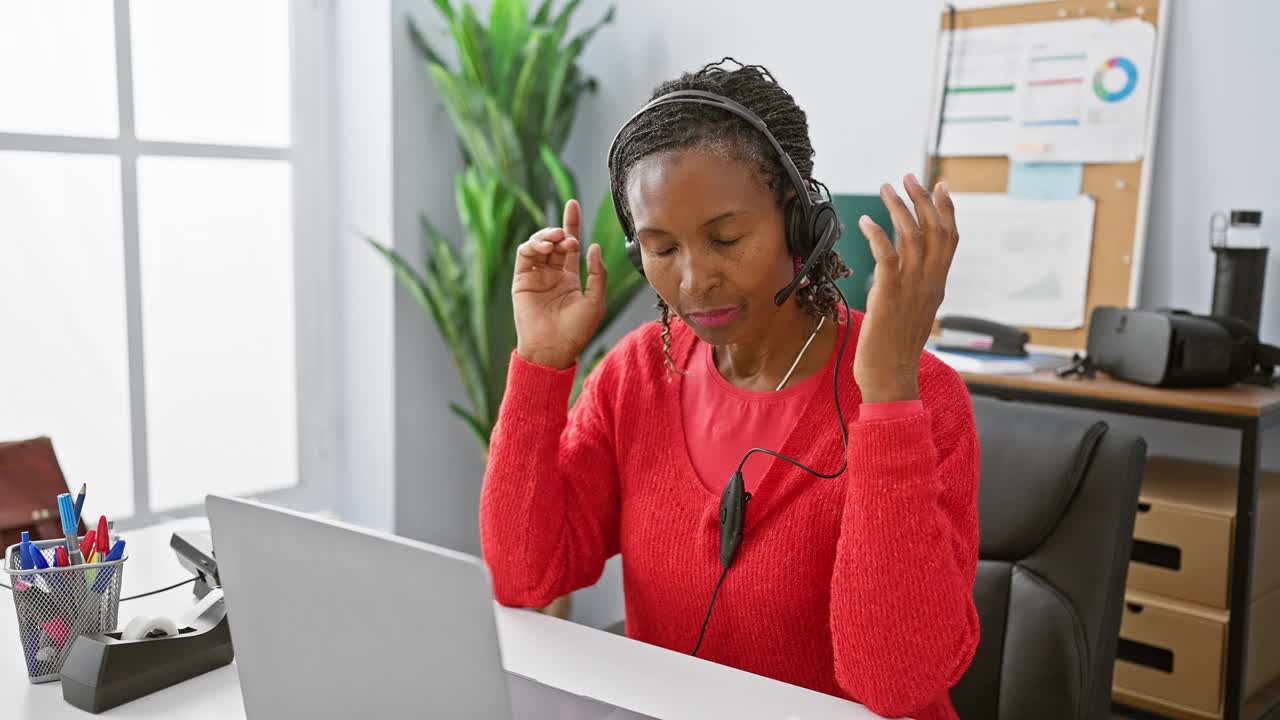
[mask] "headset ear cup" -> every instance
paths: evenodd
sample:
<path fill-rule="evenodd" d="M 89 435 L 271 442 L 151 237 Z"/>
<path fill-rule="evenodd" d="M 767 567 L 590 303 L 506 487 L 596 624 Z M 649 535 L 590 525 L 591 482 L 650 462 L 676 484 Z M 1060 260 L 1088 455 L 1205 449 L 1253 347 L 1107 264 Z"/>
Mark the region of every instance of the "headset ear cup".
<path fill-rule="evenodd" d="M 809 224 L 803 205 L 795 198 L 791 198 L 786 207 L 784 217 L 787 247 L 791 254 L 800 257 L 802 261 L 807 258 L 809 252 L 812 248 L 812 241 Z"/>
<path fill-rule="evenodd" d="M 812 252 L 824 256 L 814 267 L 821 272 L 822 263 L 826 261 L 824 257 L 832 252 L 842 233 L 842 229 L 836 211 L 830 203 L 824 201 L 813 206 L 813 224 L 809 234 L 813 243 Z M 827 237 L 829 231 L 834 231 Z"/>
<path fill-rule="evenodd" d="M 626 254 L 628 259 L 632 265 L 641 276 L 644 276 L 644 271 L 640 247 L 637 241 L 627 237 L 624 242 Z"/>

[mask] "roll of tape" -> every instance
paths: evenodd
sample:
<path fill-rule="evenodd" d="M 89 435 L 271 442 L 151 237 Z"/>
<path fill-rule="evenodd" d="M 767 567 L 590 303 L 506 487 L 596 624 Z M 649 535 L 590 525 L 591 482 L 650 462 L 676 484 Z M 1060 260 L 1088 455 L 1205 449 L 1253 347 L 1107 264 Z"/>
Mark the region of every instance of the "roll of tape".
<path fill-rule="evenodd" d="M 174 621 L 166 617 L 161 616 L 157 617 L 139 616 L 129 622 L 121 634 L 121 640 L 130 641 L 178 636 L 178 629 Z"/>

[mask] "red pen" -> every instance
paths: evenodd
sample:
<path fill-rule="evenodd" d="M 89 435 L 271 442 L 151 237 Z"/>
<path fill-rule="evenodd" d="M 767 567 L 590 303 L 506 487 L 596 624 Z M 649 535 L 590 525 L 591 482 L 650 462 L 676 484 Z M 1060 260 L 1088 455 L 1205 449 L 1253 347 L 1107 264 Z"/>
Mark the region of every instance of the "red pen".
<path fill-rule="evenodd" d="M 95 545 L 96 557 L 105 559 L 109 553 L 110 547 L 110 541 L 106 518 L 104 514 L 99 520 L 95 540 Z"/>
<path fill-rule="evenodd" d="M 56 549 L 54 563 L 54 567 L 70 567 L 71 563 L 67 552 L 65 546 L 59 545 Z"/>
<path fill-rule="evenodd" d="M 96 531 L 90 528 L 86 533 L 81 543 L 81 553 L 86 563 L 93 563 L 93 558 L 95 543 Z"/>

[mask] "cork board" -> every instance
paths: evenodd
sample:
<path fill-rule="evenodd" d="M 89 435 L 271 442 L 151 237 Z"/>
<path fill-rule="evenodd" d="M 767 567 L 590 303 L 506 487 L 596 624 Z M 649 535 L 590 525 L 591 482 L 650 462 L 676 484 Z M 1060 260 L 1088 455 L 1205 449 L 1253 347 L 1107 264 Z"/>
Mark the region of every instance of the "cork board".
<path fill-rule="evenodd" d="M 954 24 L 957 30 L 1002 25 L 1046 22 L 1086 17 L 1116 19 L 1139 17 L 1156 25 L 1157 34 L 1148 120 L 1147 147 L 1143 159 L 1132 163 L 1085 164 L 1081 192 L 1094 196 L 1096 204 L 1093 239 L 1086 297 L 1085 326 L 1068 330 L 1026 327 L 1031 344 L 1082 350 L 1086 344 L 1089 318 L 1094 307 L 1105 304 L 1132 308 L 1136 303 L 1145 240 L 1148 199 L 1150 192 L 1150 162 L 1154 149 L 1166 34 L 1160 23 L 1160 10 L 1167 12 L 1171 0 L 1128 0 L 1119 3 L 1108 0 L 1070 0 L 956 11 Z M 929 166 L 938 168 L 935 180 L 945 180 L 953 192 L 1006 192 L 1009 158 L 1002 157 L 928 157 Z M 949 18 L 944 10 L 940 21 L 943 32 L 948 28 Z"/>

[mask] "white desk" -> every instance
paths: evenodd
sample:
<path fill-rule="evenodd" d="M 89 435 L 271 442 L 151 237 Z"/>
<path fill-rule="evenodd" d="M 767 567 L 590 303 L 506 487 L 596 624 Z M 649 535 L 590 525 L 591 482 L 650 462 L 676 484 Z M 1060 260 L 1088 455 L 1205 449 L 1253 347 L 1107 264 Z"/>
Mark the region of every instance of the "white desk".
<path fill-rule="evenodd" d="M 526 611 L 497 607 L 497 618 L 505 668 L 550 685 L 665 720 L 733 717 L 742 720 L 873 720 L 878 717 L 860 705 L 576 624 Z M 187 720 L 245 718 L 235 663 L 105 712 L 104 718 L 183 718 Z M 63 701 L 59 682 L 31 685 L 27 680 L 9 591 L 0 591 L 0 716 L 34 720 L 90 716 Z M 189 577 L 167 545 L 174 529 L 208 527 L 203 519 L 192 519 L 126 532 L 130 556 L 123 578 L 124 597 L 165 586 Z M 137 614 L 180 616 L 194 603 L 189 585 L 165 593 L 124 603 L 119 610 L 122 625 Z"/>

